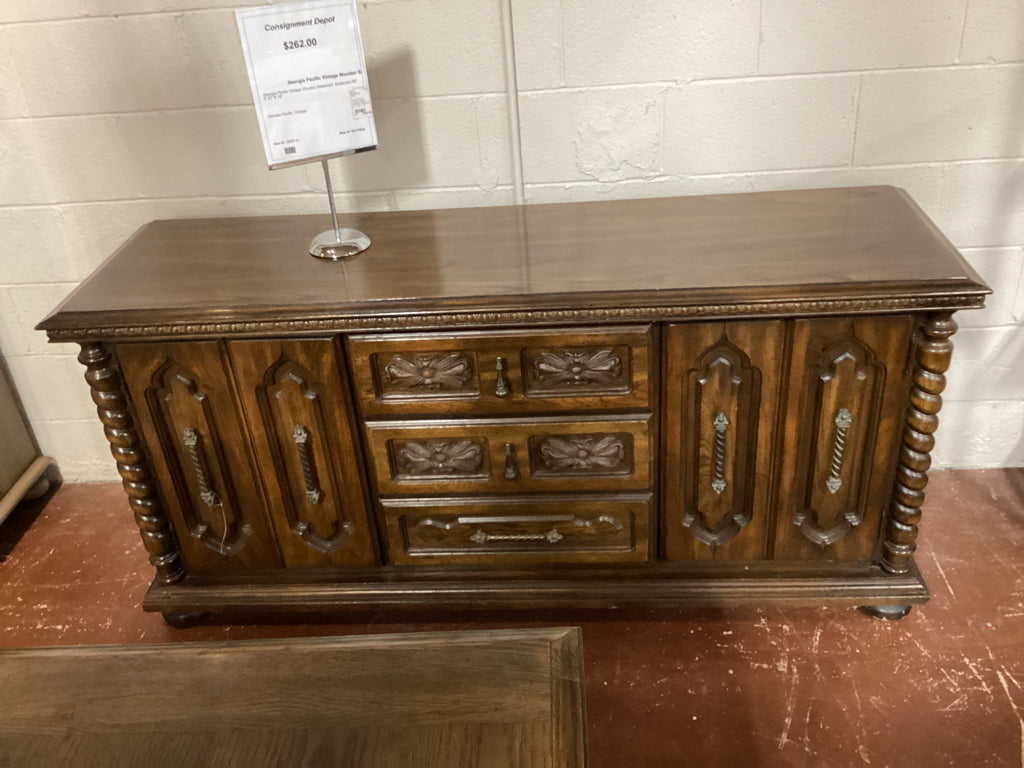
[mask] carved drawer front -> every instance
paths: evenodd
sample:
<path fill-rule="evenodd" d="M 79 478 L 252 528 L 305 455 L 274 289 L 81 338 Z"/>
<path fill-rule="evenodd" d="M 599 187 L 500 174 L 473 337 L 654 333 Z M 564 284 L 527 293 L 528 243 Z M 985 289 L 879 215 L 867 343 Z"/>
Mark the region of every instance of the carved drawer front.
<path fill-rule="evenodd" d="M 663 497 L 662 509 L 665 555 L 669 560 L 763 560 L 770 502 L 769 491 L 784 342 L 783 322 L 758 322 L 700 323 L 672 325 L 664 328 L 665 371 Z"/>
<path fill-rule="evenodd" d="M 455 564 L 593 562 L 640 562 L 648 560 L 648 536 L 651 498 L 649 494 L 625 496 L 590 496 L 483 499 L 457 499 L 385 500 L 382 504 L 386 523 L 390 560 L 399 565 L 419 564 L 432 565 Z"/>
<path fill-rule="evenodd" d="M 267 502 L 286 566 L 353 566 L 374 564 L 375 558 L 358 449 L 338 343 L 329 339 L 234 341 L 227 344 L 267 492 Z"/>
<path fill-rule="evenodd" d="M 651 327 L 629 326 L 610 332 L 606 329 L 569 329 L 555 333 L 467 332 L 444 334 L 350 336 L 348 343 L 358 399 L 365 417 L 405 414 L 497 414 L 575 410 L 634 410 L 650 408 Z"/>
<path fill-rule="evenodd" d="M 569 421 L 545 417 L 528 421 L 496 420 L 468 420 L 427 424 L 412 422 L 370 422 L 366 427 L 380 495 L 472 493 L 513 493 L 523 491 L 568 491 L 649 489 L 651 475 L 649 441 L 650 416 L 620 417 Z"/>
<path fill-rule="evenodd" d="M 193 571 L 236 567 L 251 568 L 280 566 L 280 561 L 271 526 L 264 511 L 240 415 L 236 410 L 225 357 L 216 341 L 187 343 L 123 344 L 116 349 L 124 377 L 136 406 L 139 422 L 167 510 L 178 538 L 186 566 Z"/>
<path fill-rule="evenodd" d="M 881 519 L 893 490 L 897 430 L 901 428 L 906 406 L 911 317 L 890 317 L 806 320 L 795 321 L 783 464 L 780 480 L 775 559 L 871 560 L 875 555 Z"/>

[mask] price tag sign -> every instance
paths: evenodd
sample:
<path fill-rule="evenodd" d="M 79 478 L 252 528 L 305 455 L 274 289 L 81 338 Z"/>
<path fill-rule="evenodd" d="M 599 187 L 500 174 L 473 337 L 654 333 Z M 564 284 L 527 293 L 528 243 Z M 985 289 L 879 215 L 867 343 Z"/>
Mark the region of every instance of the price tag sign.
<path fill-rule="evenodd" d="M 288 4 L 236 10 L 236 17 L 268 164 L 273 169 L 376 148 L 377 139 L 356 9 L 355 0 L 305 0 Z"/>

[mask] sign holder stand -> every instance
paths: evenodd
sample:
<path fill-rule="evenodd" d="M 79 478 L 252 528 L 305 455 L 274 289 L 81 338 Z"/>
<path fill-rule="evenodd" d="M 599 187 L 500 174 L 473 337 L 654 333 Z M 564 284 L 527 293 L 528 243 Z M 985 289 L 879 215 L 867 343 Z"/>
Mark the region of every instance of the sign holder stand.
<path fill-rule="evenodd" d="M 327 159 L 377 149 L 377 139 L 355 0 L 301 0 L 295 2 L 235 10 L 235 15 L 269 170 L 321 160 L 334 228 L 316 235 L 307 251 L 316 258 L 331 261 L 349 260 L 371 247 L 370 238 L 361 231 L 340 228 Z"/>
<path fill-rule="evenodd" d="M 334 230 L 328 230 L 321 233 L 314 238 L 309 247 L 309 253 L 316 258 L 333 261 L 350 259 L 369 248 L 371 241 L 369 237 L 361 231 L 347 228 L 339 228 L 336 206 L 327 159 L 321 160 L 330 206 Z"/>

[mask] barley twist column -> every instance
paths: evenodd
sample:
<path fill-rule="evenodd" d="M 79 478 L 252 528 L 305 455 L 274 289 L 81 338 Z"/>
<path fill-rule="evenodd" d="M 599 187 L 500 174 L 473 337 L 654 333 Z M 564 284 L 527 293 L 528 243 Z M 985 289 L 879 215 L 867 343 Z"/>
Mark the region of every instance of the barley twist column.
<path fill-rule="evenodd" d="M 934 446 L 934 433 L 938 426 L 938 413 L 942 404 L 941 394 L 946 382 L 944 374 L 950 363 L 953 347 L 950 337 L 958 330 L 951 313 L 936 313 L 925 318 L 920 328 L 921 335 L 914 351 L 915 363 L 911 388 L 888 524 L 883 544 L 882 567 L 891 574 L 904 574 L 910 571 L 927 480 L 927 471 L 931 462 L 930 453 Z"/>
<path fill-rule="evenodd" d="M 79 362 L 86 366 L 86 378 L 113 455 L 151 563 L 156 570 L 157 580 L 163 584 L 171 584 L 180 580 L 184 575 L 177 542 L 167 520 L 134 423 L 121 374 L 112 361 L 112 355 L 101 343 L 80 343 Z"/>

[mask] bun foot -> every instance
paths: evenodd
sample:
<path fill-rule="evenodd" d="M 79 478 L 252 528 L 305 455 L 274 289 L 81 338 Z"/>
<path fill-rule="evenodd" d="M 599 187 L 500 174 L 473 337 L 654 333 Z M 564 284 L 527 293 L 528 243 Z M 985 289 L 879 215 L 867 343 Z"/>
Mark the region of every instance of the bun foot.
<path fill-rule="evenodd" d="M 208 613 L 199 612 L 197 613 L 185 612 L 179 613 L 163 613 L 163 618 L 166 624 L 174 628 L 181 629 L 186 629 L 195 626 L 208 616 Z"/>
<path fill-rule="evenodd" d="M 899 620 L 905 617 L 911 610 L 912 606 L 886 605 L 880 606 L 865 606 L 860 609 L 868 615 L 874 618 L 891 621 Z"/>

